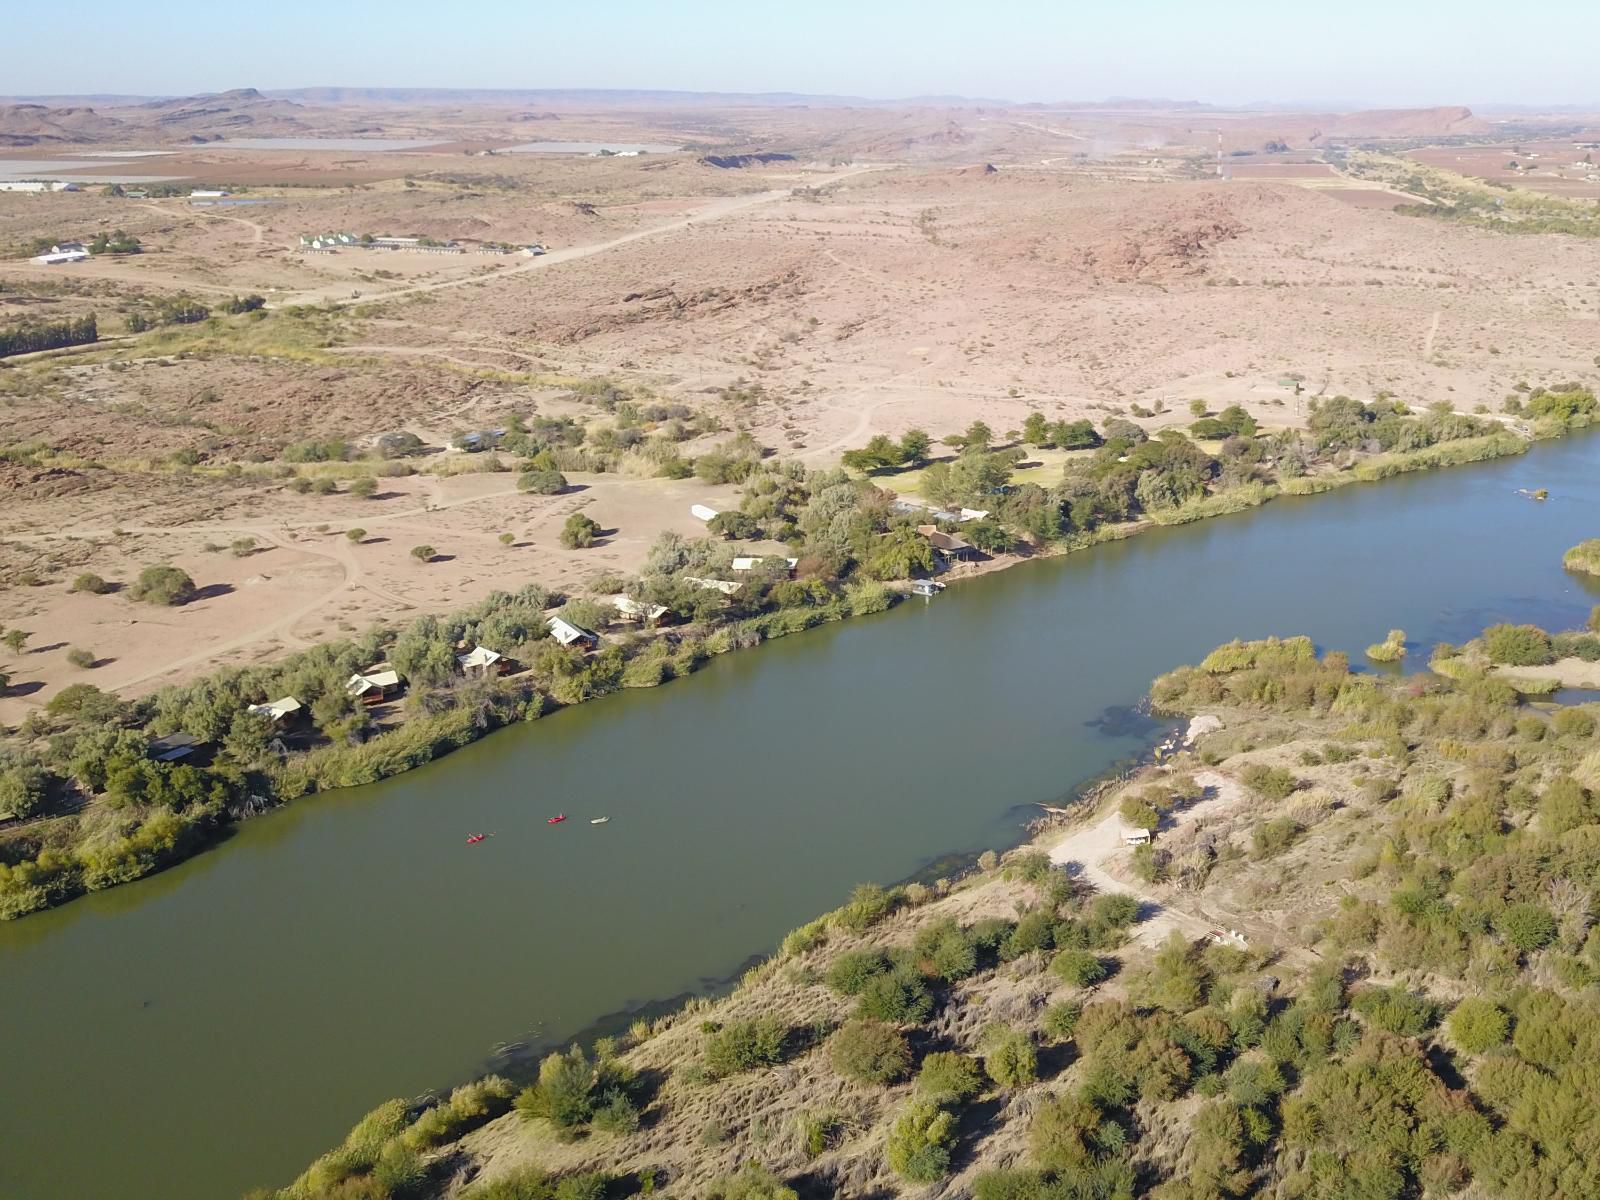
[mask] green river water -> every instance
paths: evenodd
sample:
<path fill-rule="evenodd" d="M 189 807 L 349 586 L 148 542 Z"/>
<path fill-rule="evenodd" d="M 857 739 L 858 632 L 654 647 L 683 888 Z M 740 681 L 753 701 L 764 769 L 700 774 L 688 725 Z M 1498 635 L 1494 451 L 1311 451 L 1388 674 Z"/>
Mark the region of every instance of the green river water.
<path fill-rule="evenodd" d="M 1501 618 L 1575 626 L 1600 594 L 1559 567 L 1565 548 L 1600 531 L 1600 437 L 1580 436 L 1504 461 L 1391 480 L 1140 537 L 953 587 L 940 597 L 722 658 L 688 680 L 613 697 L 499 734 L 430 766 L 376 786 L 308 798 L 244 826 L 226 845 L 159 876 L 0 927 L 0 1196 L 10 1200 L 214 1200 L 287 1180 L 379 1100 L 455 1083 L 498 1063 L 509 1047 L 554 1043 L 639 1005 L 709 989 L 864 880 L 904 879 L 942 856 L 1015 843 L 1026 819 L 1149 743 L 1155 726 L 1130 714 L 1154 676 L 1232 637 L 1301 633 L 1355 653 L 1399 625 L 1418 643 L 1464 639 Z M 1549 487 L 1543 505 L 1516 496 L 1516 487 Z"/>

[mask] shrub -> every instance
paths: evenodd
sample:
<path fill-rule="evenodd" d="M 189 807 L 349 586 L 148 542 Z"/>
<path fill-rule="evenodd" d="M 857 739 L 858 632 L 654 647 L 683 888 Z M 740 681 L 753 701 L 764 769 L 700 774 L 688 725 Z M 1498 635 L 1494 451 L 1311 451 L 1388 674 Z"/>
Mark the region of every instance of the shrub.
<path fill-rule="evenodd" d="M 719 1177 L 709 1182 L 701 1193 L 705 1200 L 797 1200 L 797 1193 L 783 1184 L 769 1170 L 750 1160 L 735 1174 Z"/>
<path fill-rule="evenodd" d="M 853 891 L 848 902 L 836 914 L 836 919 L 841 926 L 856 932 L 864 931 L 892 910 L 894 902 L 892 894 L 878 885 L 868 883 L 858 885 Z"/>
<path fill-rule="evenodd" d="M 437 551 L 431 544 L 420 544 L 411 549 L 410 556 L 420 563 L 429 563 L 436 557 Z"/>
<path fill-rule="evenodd" d="M 927 1101 L 913 1101 L 893 1125 L 887 1139 L 886 1152 L 889 1165 L 894 1172 L 909 1182 L 926 1184 L 937 1182 L 947 1174 L 955 1135 L 955 1116 L 948 1111 Z"/>
<path fill-rule="evenodd" d="M 196 595 L 196 587 L 189 575 L 179 568 L 168 565 L 153 565 L 144 569 L 130 591 L 130 596 L 135 600 L 159 605 L 174 606 L 186 603 Z"/>
<path fill-rule="evenodd" d="M 861 1017 L 900 1024 L 916 1024 L 927 1019 L 932 1010 L 932 997 L 916 972 L 908 969 L 899 969 L 870 979 L 860 993 L 858 1013 Z"/>
<path fill-rule="evenodd" d="M 110 592 L 114 585 L 110 583 L 97 574 L 85 571 L 74 578 L 70 591 L 75 592 L 84 592 L 92 594 L 104 594 Z"/>
<path fill-rule="evenodd" d="M 534 469 L 522 473 L 517 480 L 518 490 L 538 495 L 549 495 L 558 494 L 566 489 L 568 481 L 562 473 L 553 469 Z"/>
<path fill-rule="evenodd" d="M 1389 631 L 1384 642 L 1368 646 L 1366 650 L 1366 656 L 1376 662 L 1389 663 L 1398 661 L 1406 655 L 1404 630 L 1394 629 Z"/>
<path fill-rule="evenodd" d="M 571 514 L 563 525 L 560 537 L 561 545 L 569 549 L 587 548 L 593 545 L 602 529 L 597 522 L 580 512 Z"/>
<path fill-rule="evenodd" d="M 869 1084 L 886 1084 L 894 1082 L 906 1074 L 910 1065 L 910 1049 L 904 1037 L 892 1027 L 878 1022 L 857 1020 L 848 1022 L 832 1035 L 828 1042 L 828 1057 L 836 1071 L 850 1079 Z"/>
<path fill-rule="evenodd" d="M 1538 950 L 1551 943 L 1555 938 L 1558 928 L 1558 921 L 1548 910 L 1539 905 L 1528 903 L 1511 904 L 1494 918 L 1495 929 L 1509 942 L 1518 949 L 1527 952 Z"/>
<path fill-rule="evenodd" d="M 1009 1088 L 1025 1087 L 1037 1080 L 1037 1052 L 1030 1038 L 1025 1032 L 1002 1026 L 994 1026 L 987 1030 L 982 1040 L 985 1071 L 996 1084 Z"/>
<path fill-rule="evenodd" d="M 828 987 L 840 995 L 850 996 L 859 995 L 873 978 L 888 971 L 889 965 L 884 955 L 876 949 L 862 949 L 842 953 L 830 966 L 825 977 Z"/>
<path fill-rule="evenodd" d="M 782 1061 L 789 1030 L 777 1017 L 768 1016 L 755 1019 L 733 1022 L 707 1036 L 704 1048 L 705 1067 L 713 1077 L 721 1077 L 762 1066 L 774 1065 Z"/>
<path fill-rule="evenodd" d="M 70 664 L 78 668 L 87 669 L 93 668 L 97 660 L 95 655 L 92 651 L 82 648 L 71 648 L 67 654 L 67 659 Z"/>
<path fill-rule="evenodd" d="M 1400 986 L 1389 987 L 1373 986 L 1360 991 L 1352 1000 L 1352 1007 L 1377 1028 L 1403 1036 L 1420 1037 L 1438 1020 L 1438 1007 L 1425 997 L 1413 993 Z"/>
<path fill-rule="evenodd" d="M 1049 971 L 1064 983 L 1076 987 L 1088 987 L 1103 980 L 1108 973 L 1105 965 L 1099 957 L 1087 950 L 1067 949 L 1057 954 L 1050 965 Z"/>
<path fill-rule="evenodd" d="M 1043 1032 L 1050 1041 L 1058 1043 L 1070 1040 L 1073 1036 L 1082 1011 L 1081 1005 L 1071 1001 L 1058 1001 L 1049 1005 L 1043 1014 L 1042 1025 Z"/>
<path fill-rule="evenodd" d="M 617 1135 L 626 1135 L 636 1132 L 640 1125 L 640 1115 L 637 1108 L 625 1093 L 613 1090 L 602 1105 L 595 1110 L 592 1120 L 593 1127 L 599 1131 Z"/>
<path fill-rule="evenodd" d="M 1545 665 L 1553 660 L 1550 636 L 1543 630 L 1533 625 L 1500 624 L 1484 630 L 1484 648 L 1493 663 L 1512 665 Z"/>
<path fill-rule="evenodd" d="M 371 476 L 361 476 L 351 482 L 349 490 L 352 495 L 364 499 L 373 497 L 376 493 L 378 487 L 377 480 Z"/>
<path fill-rule="evenodd" d="M 561 1133 L 568 1133 L 588 1123 L 594 1111 L 592 1093 L 596 1073 L 581 1048 L 573 1047 L 569 1052 L 552 1054 L 541 1060 L 537 1082 L 518 1095 L 514 1106 L 525 1119 L 546 1119 Z"/>
<path fill-rule="evenodd" d="M 1285 851 L 1295 842 L 1303 831 L 1303 827 L 1295 820 L 1286 817 L 1272 820 L 1257 826 L 1252 833 L 1252 847 L 1257 859 L 1265 859 Z"/>
<path fill-rule="evenodd" d="M 1600 575 L 1600 538 L 1587 540 L 1568 550 L 1563 557 L 1563 565 L 1567 570 Z"/>
<path fill-rule="evenodd" d="M 1283 767 L 1270 768 L 1260 763 L 1250 763 L 1240 771 L 1240 781 L 1260 797 L 1271 800 L 1283 800 L 1299 788 L 1301 782 Z"/>
<path fill-rule="evenodd" d="M 1507 1013 L 1491 1001 L 1482 998 L 1471 997 L 1461 1000 L 1450 1014 L 1447 1023 L 1452 1039 L 1467 1054 L 1480 1054 L 1504 1044 L 1510 1031 L 1510 1020 Z"/>
<path fill-rule="evenodd" d="M 981 1091 L 981 1074 L 977 1063 L 969 1057 L 958 1053 L 941 1051 L 928 1054 L 922 1062 L 916 1081 L 916 1093 L 918 1098 L 943 1106 L 960 1105 Z"/>
<path fill-rule="evenodd" d="M 346 530 L 345 535 L 348 541 L 354 544 L 359 544 L 364 540 L 367 535 L 367 530 L 358 527 Z"/>

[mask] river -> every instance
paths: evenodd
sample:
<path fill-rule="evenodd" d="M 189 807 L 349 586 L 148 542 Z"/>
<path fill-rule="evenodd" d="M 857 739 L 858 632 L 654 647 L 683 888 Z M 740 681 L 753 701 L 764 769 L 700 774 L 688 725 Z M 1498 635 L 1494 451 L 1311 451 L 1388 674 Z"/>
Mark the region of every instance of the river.
<path fill-rule="evenodd" d="M 944 854 L 1014 844 L 1027 817 L 1148 744 L 1150 726 L 1126 715 L 1155 675 L 1232 637 L 1303 633 L 1354 654 L 1398 625 L 1417 643 L 1463 640 L 1502 618 L 1572 627 L 1600 600 L 1600 589 L 1562 571 L 1561 552 L 1600 530 L 1600 436 L 1539 445 L 1524 457 L 1361 486 L 1139 537 L 952 587 L 942 596 L 722 658 L 688 680 L 605 699 L 492 737 L 425 768 L 375 786 L 310 798 L 242 827 L 227 845 L 154 878 L 0 927 L 0 1024 L 6 1043 L 0 1105 L 0 1194 L 12 1200 L 215 1200 L 288 1179 L 379 1100 L 455 1083 L 493 1064 L 499 1043 L 560 1040 L 630 1006 L 710 988 L 796 925 L 837 904 L 857 881 L 904 879 Z M 1542 505 L 1514 494 L 1517 487 L 1551 489 Z"/>

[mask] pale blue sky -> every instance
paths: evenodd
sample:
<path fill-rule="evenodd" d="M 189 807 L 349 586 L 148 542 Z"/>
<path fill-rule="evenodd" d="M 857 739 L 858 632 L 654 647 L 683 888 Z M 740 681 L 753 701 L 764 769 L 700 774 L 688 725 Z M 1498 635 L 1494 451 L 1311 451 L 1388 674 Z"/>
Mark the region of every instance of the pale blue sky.
<path fill-rule="evenodd" d="M 837 93 L 883 98 L 925 94 L 958 94 L 1030 101 L 1152 95 L 1215 102 L 1338 100 L 1372 105 L 1454 103 L 1572 104 L 1599 101 L 1600 3 L 1591 0 L 1348 0 L 1314 5 L 1298 0 L 865 0 L 458 0 L 451 4 L 403 0 L 268 0 L 259 4 L 185 0 L 131 6 L 124 0 L 82 0 L 66 9 L 20 2 L 8 22 L 0 94 L 99 93 L 180 94 L 243 86 L 586 87 Z"/>

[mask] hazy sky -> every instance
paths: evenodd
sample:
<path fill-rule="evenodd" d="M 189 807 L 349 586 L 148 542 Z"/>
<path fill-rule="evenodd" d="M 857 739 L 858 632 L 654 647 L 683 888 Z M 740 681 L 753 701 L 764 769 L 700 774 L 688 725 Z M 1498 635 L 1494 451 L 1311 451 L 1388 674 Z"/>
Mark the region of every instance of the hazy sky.
<path fill-rule="evenodd" d="M 1217 102 L 1334 100 L 1376 105 L 1497 102 L 1563 104 L 1599 101 L 1600 2 L 1587 0 L 1351 0 L 1314 4 L 1277 0 L 593 0 L 457 0 L 450 4 L 409 0 L 275 0 L 253 5 L 184 0 L 130 6 L 123 0 L 81 0 L 66 10 L 20 3 L 8 22 L 0 94 L 96 93 L 181 94 L 246 86 L 622 87 L 723 91 L 796 91 L 885 97 L 948 93 L 1019 100 L 1099 99 L 1109 95 L 1156 96 Z"/>

